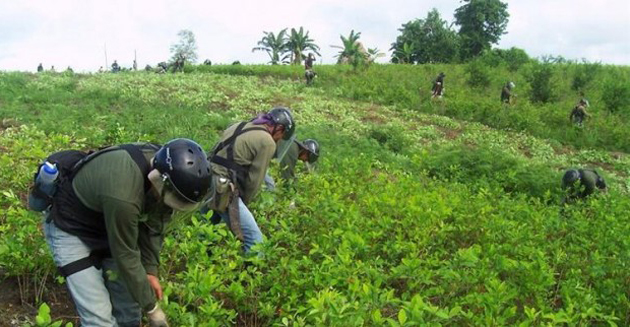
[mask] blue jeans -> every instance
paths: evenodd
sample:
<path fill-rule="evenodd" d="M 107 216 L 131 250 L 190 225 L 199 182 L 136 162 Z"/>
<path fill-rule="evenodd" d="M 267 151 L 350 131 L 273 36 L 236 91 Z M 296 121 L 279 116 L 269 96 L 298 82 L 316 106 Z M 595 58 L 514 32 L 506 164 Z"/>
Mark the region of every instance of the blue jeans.
<path fill-rule="evenodd" d="M 240 224 L 243 235 L 243 249 L 245 253 L 249 253 L 252 246 L 259 243 L 263 242 L 263 237 L 255 219 L 252 214 L 242 200 L 239 197 L 239 212 Z M 228 212 L 224 212 L 219 214 L 223 220 L 226 224 L 230 225 L 230 218 Z"/>
<path fill-rule="evenodd" d="M 68 276 L 66 282 L 71 294 L 81 321 L 81 325 L 86 327 L 99 326 L 140 326 L 142 314 L 139 304 L 133 300 L 125 284 L 116 274 L 118 270 L 112 257 L 103 260 L 102 269 L 98 269 L 93 266 Z M 89 256 L 91 251 L 78 237 L 67 233 L 57 228 L 53 221 L 44 223 L 44 233 L 49 247 L 53 255 L 54 262 L 59 267 Z"/>

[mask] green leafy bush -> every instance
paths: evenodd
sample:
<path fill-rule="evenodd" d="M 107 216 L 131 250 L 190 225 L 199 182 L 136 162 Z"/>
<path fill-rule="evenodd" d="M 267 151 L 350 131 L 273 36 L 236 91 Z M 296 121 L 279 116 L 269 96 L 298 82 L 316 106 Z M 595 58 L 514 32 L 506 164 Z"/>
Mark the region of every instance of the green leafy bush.
<path fill-rule="evenodd" d="M 554 89 L 552 81 L 553 73 L 553 65 L 546 63 L 537 63 L 532 65 L 528 76 L 527 77 L 531 87 L 530 99 L 534 102 L 545 103 L 552 101 L 554 96 Z"/>
<path fill-rule="evenodd" d="M 489 86 L 491 81 L 490 80 L 490 75 L 487 67 L 485 67 L 481 60 L 474 60 L 468 63 L 465 70 L 468 75 L 467 80 L 467 84 L 473 87 L 479 87 L 484 88 Z"/>
<path fill-rule="evenodd" d="M 630 114 L 630 79 L 619 76 L 613 77 L 606 80 L 603 86 L 602 99 L 608 111 L 612 113 L 622 113 L 626 115 Z"/>

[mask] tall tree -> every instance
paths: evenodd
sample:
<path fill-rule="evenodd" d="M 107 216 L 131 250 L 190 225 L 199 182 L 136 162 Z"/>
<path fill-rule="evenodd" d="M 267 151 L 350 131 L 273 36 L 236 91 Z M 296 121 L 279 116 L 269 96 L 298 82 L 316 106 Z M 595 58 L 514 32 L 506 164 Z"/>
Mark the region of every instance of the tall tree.
<path fill-rule="evenodd" d="M 300 64 L 305 56 L 304 51 L 309 50 L 313 52 L 319 56 L 321 56 L 319 52 L 320 47 L 315 44 L 313 39 L 309 38 L 309 34 L 308 30 L 305 34 L 303 27 L 300 27 L 299 30 L 292 28 L 286 44 L 287 49 L 291 54 L 291 62 L 294 64 Z"/>
<path fill-rule="evenodd" d="M 279 63 L 286 63 L 288 55 L 282 55 L 287 52 L 287 28 L 285 28 L 276 35 L 272 32 L 263 32 L 264 36 L 261 40 L 257 42 L 258 46 L 253 48 L 251 52 L 258 51 L 266 51 L 270 58 L 270 62 L 273 66 Z"/>
<path fill-rule="evenodd" d="M 465 4 L 455 10 L 455 23 L 460 27 L 459 34 L 462 40 L 462 59 L 468 59 L 478 55 L 483 51 L 490 48 L 492 44 L 496 44 L 505 32 L 509 18 L 509 14 L 507 10 L 507 4 L 499 0 L 461 0 Z"/>
<path fill-rule="evenodd" d="M 459 38 L 457 34 L 451 27 L 446 20 L 442 19 L 437 9 L 432 9 L 427 15 L 426 19 L 416 19 L 405 24 L 398 30 L 402 33 L 397 38 L 390 49 L 393 53 L 391 60 L 394 63 L 449 63 L 458 60 L 459 42 Z"/>
<path fill-rule="evenodd" d="M 359 40 L 361 32 L 355 33 L 353 29 L 348 37 L 340 36 L 342 42 L 342 46 L 330 46 L 334 48 L 340 49 L 339 53 L 335 56 L 338 64 L 352 64 L 356 68 L 360 64 L 364 63 L 368 56 L 367 52 Z"/>
<path fill-rule="evenodd" d="M 171 58 L 171 62 L 176 62 L 178 58 L 183 57 L 187 61 L 192 63 L 196 62 L 197 58 L 197 47 L 195 37 L 193 32 L 189 30 L 180 30 L 177 34 L 179 38 L 179 42 L 171 45 L 170 50 L 172 55 Z"/>

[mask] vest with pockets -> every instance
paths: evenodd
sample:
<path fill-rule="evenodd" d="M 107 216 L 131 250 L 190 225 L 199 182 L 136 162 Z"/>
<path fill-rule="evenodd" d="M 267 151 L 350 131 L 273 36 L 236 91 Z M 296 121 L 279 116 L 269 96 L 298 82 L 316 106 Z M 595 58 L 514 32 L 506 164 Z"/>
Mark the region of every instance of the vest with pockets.
<path fill-rule="evenodd" d="M 227 168 L 230 173 L 230 178 L 242 192 L 242 184 L 243 186 L 249 170 L 249 166 L 244 166 L 237 164 L 234 160 L 234 147 L 237 137 L 247 132 L 256 130 L 267 131 L 267 129 L 263 127 L 256 127 L 244 128 L 247 122 L 241 122 L 230 137 L 221 142 L 217 145 L 208 159 L 210 162 Z M 227 158 L 224 158 L 218 155 L 218 152 L 225 148 L 226 148 Z"/>
<path fill-rule="evenodd" d="M 49 216 L 58 228 L 79 238 L 93 250 L 100 250 L 109 248 L 103 213 L 92 210 L 83 204 L 74 191 L 72 184 L 73 179 L 83 166 L 95 158 L 105 153 L 117 150 L 126 150 L 138 166 L 144 177 L 144 192 L 148 192 L 151 186 L 148 176 L 151 166 L 144 156 L 142 149 L 159 150 L 160 146 L 155 144 L 148 143 L 142 145 L 130 144 L 108 147 L 92 153 L 87 153 L 73 150 L 58 152 L 49 157 L 48 161 L 61 167 L 57 192 L 52 198 L 52 204 Z M 69 165 L 74 161 L 74 165 Z"/>

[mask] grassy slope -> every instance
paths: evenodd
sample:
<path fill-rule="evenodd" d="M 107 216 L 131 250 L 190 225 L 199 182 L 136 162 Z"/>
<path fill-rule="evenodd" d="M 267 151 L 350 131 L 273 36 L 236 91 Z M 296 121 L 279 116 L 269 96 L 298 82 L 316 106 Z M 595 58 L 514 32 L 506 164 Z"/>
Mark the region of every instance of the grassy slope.
<path fill-rule="evenodd" d="M 209 149 L 225 125 L 277 104 L 294 108 L 301 137 L 314 137 L 322 142 L 324 154 L 317 175 L 302 176 L 297 194 L 263 195 L 252 207 L 267 239 L 265 260 L 243 272 L 237 245 L 223 226 L 210 226 L 198 217 L 188 224 L 179 223 L 165 243 L 164 272 L 170 301 L 166 309 L 176 325 L 217 321 L 264 325 L 286 321 L 322 325 L 383 324 L 383 319 L 399 322 L 489 325 L 570 321 L 585 324 L 615 319 L 620 325 L 629 324 L 627 264 L 629 258 L 627 181 L 630 165 L 627 155 L 590 150 L 572 150 L 521 133 L 497 131 L 476 123 L 467 123 L 402 108 L 336 98 L 325 88 L 307 88 L 289 81 L 209 74 L 147 75 L 143 74 L 84 76 L 0 74 L 0 116 L 5 124 L 26 124 L 0 133 L 0 188 L 0 205 L 5 213 L 0 216 L 0 267 L 10 274 L 41 278 L 43 268 L 52 265 L 41 238 L 35 238 L 37 217 L 21 208 L 32 168 L 47 152 L 67 147 L 90 147 L 138 140 L 165 141 L 173 137 L 191 137 Z M 557 184 L 561 168 L 590 163 L 607 168 L 607 178 L 614 181 L 611 194 L 559 214 Z M 287 208 L 292 198 L 298 203 L 295 210 Z M 211 244 L 212 256 L 206 257 L 206 245 Z"/>
<path fill-rule="evenodd" d="M 551 83 L 552 101 L 545 104 L 531 103 L 529 99 L 533 88 L 528 79 L 535 67 L 529 63 L 513 73 L 502 66 L 482 66 L 489 78 L 490 86 L 471 88 L 467 83 L 470 76 L 466 71 L 467 65 L 375 65 L 366 70 L 353 71 L 349 66 L 324 65 L 314 67 L 319 74 L 315 86 L 324 90 L 330 95 L 393 106 L 397 108 L 444 115 L 462 120 L 481 122 L 492 127 L 526 132 L 531 135 L 552 140 L 579 148 L 598 148 L 616 151 L 630 152 L 630 145 L 626 140 L 630 139 L 630 103 L 627 99 L 630 95 L 630 68 L 615 66 L 596 66 L 583 89 L 591 104 L 589 110 L 593 115 L 584 129 L 573 128 L 568 119 L 569 113 L 579 98 L 578 92 L 571 89 L 574 77 L 580 72 L 584 65 L 553 65 Z M 303 69 L 298 66 L 237 65 L 233 66 L 205 66 L 189 67 L 189 71 L 203 71 L 230 74 L 272 76 L 303 81 Z M 432 81 L 441 70 L 447 73 L 446 81 L 445 103 L 432 103 L 429 98 Z M 519 96 L 516 105 L 507 109 L 501 106 L 499 99 L 500 90 L 508 79 L 517 84 L 515 91 Z M 625 94 L 617 93 L 625 103 L 614 115 L 607 110 L 604 98 L 606 93 L 613 85 L 620 86 Z"/>

